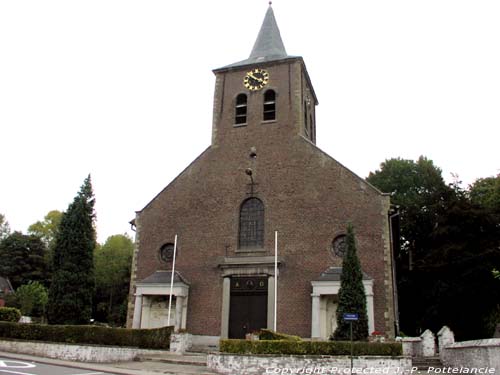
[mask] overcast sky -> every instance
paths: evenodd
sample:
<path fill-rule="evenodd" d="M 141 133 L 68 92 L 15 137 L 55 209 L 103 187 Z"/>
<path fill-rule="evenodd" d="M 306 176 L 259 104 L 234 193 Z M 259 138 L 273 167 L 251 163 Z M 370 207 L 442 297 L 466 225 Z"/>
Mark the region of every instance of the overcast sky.
<path fill-rule="evenodd" d="M 0 148 L 1 156 L 0 209 L 15 230 L 24 231 L 52 209 L 65 210 L 90 172 L 95 189 L 98 236 L 101 243 L 108 235 L 130 232 L 128 221 L 210 144 L 214 75 L 210 70 L 248 58 L 268 6 L 266 0 L 116 1 L 97 0 L 25 1 L 0 1 Z M 444 178 L 451 182 L 451 173 L 458 173 L 465 186 L 478 178 L 500 174 L 500 0 L 475 0 L 363 1 L 275 0 L 273 8 L 288 54 L 303 56 L 320 104 L 317 108 L 317 145 L 363 178 L 376 169 L 383 160 L 394 157 L 414 159 L 426 155 L 442 168 Z"/>

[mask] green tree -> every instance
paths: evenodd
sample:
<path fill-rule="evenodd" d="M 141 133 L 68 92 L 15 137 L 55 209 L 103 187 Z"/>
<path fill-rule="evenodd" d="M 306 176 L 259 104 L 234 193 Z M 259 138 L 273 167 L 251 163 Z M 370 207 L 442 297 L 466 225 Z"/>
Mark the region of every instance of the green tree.
<path fill-rule="evenodd" d="M 45 311 L 48 300 L 48 294 L 47 290 L 41 283 L 37 282 L 30 282 L 27 284 L 21 285 L 16 291 L 16 297 L 19 304 L 22 314 L 27 316 L 42 317 L 45 315 Z"/>
<path fill-rule="evenodd" d="M 367 180 L 383 192 L 391 194 L 391 203 L 399 207 L 400 227 L 400 249 L 395 249 L 395 257 L 398 293 L 399 299 L 400 325 L 401 329 L 408 334 L 415 335 L 427 327 L 421 325 L 421 311 L 418 311 L 418 307 L 422 307 L 421 299 L 427 298 L 420 295 L 425 292 L 419 287 L 414 270 L 425 267 L 423 260 L 427 252 L 431 247 L 432 233 L 438 222 L 438 218 L 446 210 L 445 203 L 453 192 L 446 184 L 442 177 L 441 170 L 425 157 L 421 156 L 417 161 L 398 158 L 389 159 L 382 163 L 379 170 L 370 173 Z"/>
<path fill-rule="evenodd" d="M 45 216 L 43 221 L 38 221 L 28 227 L 28 234 L 40 237 L 39 238 L 43 241 L 46 246 L 45 260 L 47 265 L 48 279 L 50 280 L 52 275 L 53 255 L 54 251 L 56 234 L 62 217 L 62 212 L 55 210 L 48 212 Z"/>
<path fill-rule="evenodd" d="M 46 249 L 42 241 L 36 236 L 25 235 L 19 232 L 14 232 L 3 239 L 0 243 L 0 275 L 9 279 L 14 289 L 31 281 L 36 281 L 45 282 L 47 275 L 47 269 L 44 257 Z"/>
<path fill-rule="evenodd" d="M 57 210 L 53 210 L 49 212 L 45 216 L 43 221 L 38 221 L 34 223 L 28 227 L 28 234 L 35 235 L 41 238 L 44 243 L 49 251 L 48 261 L 52 262 L 52 257 L 53 249 L 55 245 L 55 241 L 56 235 L 62 216 L 62 212 Z"/>
<path fill-rule="evenodd" d="M 0 240 L 1 240 L 10 234 L 10 226 L 8 222 L 3 214 L 0 214 Z"/>
<path fill-rule="evenodd" d="M 95 201 L 92 189 L 90 174 L 85 180 L 80 190 L 62 217 L 56 236 L 53 259 L 53 274 L 52 281 L 49 291 L 49 298 L 48 319 L 51 324 L 87 324 L 91 318 L 92 310 L 92 299 L 95 287 L 95 281 L 93 261 L 93 254 L 96 244 L 94 222 L 94 205 Z"/>
<path fill-rule="evenodd" d="M 481 178 L 478 179 L 470 186 L 469 191 L 471 202 L 478 205 L 488 209 L 497 214 L 500 214 L 500 174 L 495 177 Z"/>
<path fill-rule="evenodd" d="M 350 323 L 343 319 L 343 314 L 348 313 L 354 313 L 358 314 L 358 320 L 352 323 L 353 339 L 357 341 L 360 340 L 366 340 L 368 336 L 368 323 L 366 303 L 366 296 L 363 281 L 363 275 L 357 252 L 353 226 L 349 224 L 347 229 L 346 244 L 347 246 L 346 253 L 343 259 L 341 278 L 341 284 L 338 295 L 339 300 L 337 310 L 337 327 L 333 335 L 334 340 L 350 340 Z"/>
<path fill-rule="evenodd" d="M 126 307 L 128 299 L 131 266 L 134 244 L 128 235 L 114 235 L 107 238 L 106 242 L 101 246 L 96 247 L 94 258 L 96 282 L 96 297 L 94 302 L 96 315 L 96 319 L 100 321 L 104 321 L 114 325 L 124 325 L 126 318 Z"/>
<path fill-rule="evenodd" d="M 414 272 L 414 292 L 421 303 L 413 308 L 419 315 L 415 317 L 420 326 L 436 330 L 446 324 L 452 328 L 458 339 L 490 338 L 498 320 L 497 306 L 500 302 L 500 290 L 491 276 L 491 269 L 500 266 L 500 227 L 491 212 L 470 202 L 467 192 L 457 188 L 454 196 L 448 200 L 446 212 L 440 215 L 438 222 L 431 235 L 431 246 Z"/>
<path fill-rule="evenodd" d="M 368 181 L 383 191 L 392 193 L 392 203 L 400 206 L 402 250 L 396 253 L 397 278 L 401 329 L 407 334 L 417 335 L 427 328 L 436 331 L 446 324 L 452 328 L 459 340 L 489 337 L 498 315 L 497 308 L 500 291 L 491 275 L 491 270 L 500 267 L 500 239 L 498 218 L 486 202 L 490 202 L 485 191 L 490 192 L 491 180 L 484 182 L 482 178 L 470 191 L 464 191 L 457 182 L 449 186 L 444 183 L 440 170 L 429 159 L 422 157 L 416 162 L 400 159 L 385 160 L 379 171 L 370 174 Z"/>
<path fill-rule="evenodd" d="M 416 161 L 397 158 L 387 160 L 381 164 L 381 169 L 369 174 L 367 181 L 385 193 L 391 193 L 391 203 L 399 207 L 401 226 L 401 237 L 402 252 L 398 255 L 405 268 L 411 269 L 429 247 L 431 233 L 436 224 L 439 217 L 445 209 L 445 203 L 453 192 L 443 179 L 441 170 L 433 164 L 433 161 L 422 156 Z"/>

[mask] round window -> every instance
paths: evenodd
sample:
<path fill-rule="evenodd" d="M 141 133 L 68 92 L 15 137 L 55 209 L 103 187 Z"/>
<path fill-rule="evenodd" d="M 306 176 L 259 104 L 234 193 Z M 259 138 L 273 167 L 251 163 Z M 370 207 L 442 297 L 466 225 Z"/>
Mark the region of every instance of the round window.
<path fill-rule="evenodd" d="M 174 250 L 174 244 L 170 243 L 169 243 L 162 245 L 160 249 L 160 259 L 165 262 L 169 262 L 173 260 Z"/>
<path fill-rule="evenodd" d="M 347 250 L 346 236 L 344 235 L 338 235 L 332 242 L 332 251 L 335 256 L 342 257 L 344 256 Z"/>

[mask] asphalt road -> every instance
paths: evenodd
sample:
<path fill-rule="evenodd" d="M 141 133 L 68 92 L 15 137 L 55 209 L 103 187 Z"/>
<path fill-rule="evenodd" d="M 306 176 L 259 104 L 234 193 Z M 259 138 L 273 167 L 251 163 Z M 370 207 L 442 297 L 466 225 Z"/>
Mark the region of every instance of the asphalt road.
<path fill-rule="evenodd" d="M 0 375 L 10 375 L 8 374 L 17 375 L 117 375 L 109 372 L 94 372 L 89 370 L 81 369 L 74 367 L 69 367 L 39 363 L 35 361 L 28 361 L 8 358 L 6 357 L 0 357 Z"/>

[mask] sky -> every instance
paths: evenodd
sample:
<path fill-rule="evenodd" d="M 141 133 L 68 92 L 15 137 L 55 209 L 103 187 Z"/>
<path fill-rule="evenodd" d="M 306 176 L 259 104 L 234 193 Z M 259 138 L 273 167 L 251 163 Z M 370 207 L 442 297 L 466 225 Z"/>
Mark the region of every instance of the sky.
<path fill-rule="evenodd" d="M 103 243 L 109 235 L 131 233 L 129 221 L 210 144 L 215 69 L 248 58 L 268 6 L 268 0 L 157 1 L 103 0 L 21 0 L 0 2 L 0 213 L 4 214 L 13 230 L 24 231 L 52 210 L 65 210 L 90 172 L 95 192 L 98 240 Z M 395 157 L 416 160 L 421 154 L 433 160 L 449 183 L 456 173 L 465 187 L 478 178 L 500 174 L 500 0 L 464 0 L 333 0 L 275 0 L 272 5 L 288 55 L 303 56 L 319 101 L 317 109 L 317 146 L 363 178 L 380 167 L 382 161 Z"/>

